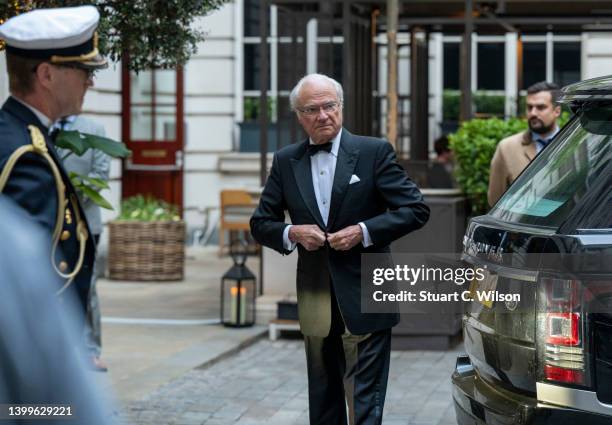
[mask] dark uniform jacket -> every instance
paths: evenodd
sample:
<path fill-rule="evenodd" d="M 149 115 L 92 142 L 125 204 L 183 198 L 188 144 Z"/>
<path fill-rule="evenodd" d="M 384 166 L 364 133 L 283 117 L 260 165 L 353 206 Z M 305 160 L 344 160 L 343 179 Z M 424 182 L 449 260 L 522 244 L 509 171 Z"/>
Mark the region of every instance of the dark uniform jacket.
<path fill-rule="evenodd" d="M 55 180 L 50 166 L 42 156 L 34 153 L 26 153 L 16 164 L 2 193 L 11 198 L 26 211 L 30 218 L 41 225 L 48 233 L 50 247 L 57 216 L 57 192 Z M 66 189 L 66 199 L 77 195 L 48 136 L 48 130 L 39 120 L 31 110 L 10 96 L 0 111 L 0 170 L 3 169 L 8 159 L 15 150 L 24 145 L 29 145 L 32 141 L 27 126 L 32 125 L 37 126 L 45 137 L 49 153 L 60 170 Z M 76 233 L 77 215 L 72 205 L 69 201 L 64 211 L 64 222 L 55 264 L 66 263 L 68 272 L 72 271 L 77 262 L 79 254 L 79 244 Z M 91 236 L 87 240 L 85 255 L 81 271 L 77 274 L 72 284 L 85 308 L 92 275 L 95 249 Z M 36 268 L 38 263 L 48 265 L 51 261 L 51 257 L 30 259 L 30 264 Z M 82 219 L 86 221 L 85 216 L 79 205 L 78 211 Z"/>
<path fill-rule="evenodd" d="M 423 226 L 428 220 L 429 210 L 416 186 L 398 163 L 392 146 L 384 140 L 354 135 L 343 129 L 337 158 L 327 227 L 323 221 L 316 200 L 312 179 L 308 140 L 285 147 L 275 154 L 270 174 L 262 194 L 259 205 L 250 221 L 253 236 L 260 243 L 284 254 L 290 253 L 283 247 L 283 233 L 286 226 L 284 210 L 288 211 L 292 224 L 316 224 L 327 233 L 334 233 L 348 226 L 362 222 L 366 225 L 373 245 L 366 248 L 360 243 L 348 251 L 336 251 L 327 245 L 315 251 L 308 251 L 298 244 L 297 284 L 298 309 L 301 331 L 308 336 L 328 336 L 331 324 L 331 304 L 330 287 L 334 291 L 345 325 L 352 334 L 364 334 L 392 327 L 398 323 L 399 315 L 395 313 L 361 313 L 361 255 L 367 253 L 390 253 L 389 244 L 394 240 Z M 361 180 L 349 185 L 353 173 Z"/>

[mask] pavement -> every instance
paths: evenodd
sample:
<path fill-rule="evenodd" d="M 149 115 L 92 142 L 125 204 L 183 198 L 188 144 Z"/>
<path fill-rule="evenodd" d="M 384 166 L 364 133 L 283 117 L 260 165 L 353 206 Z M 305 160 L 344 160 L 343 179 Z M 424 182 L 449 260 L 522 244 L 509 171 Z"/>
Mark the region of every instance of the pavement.
<path fill-rule="evenodd" d="M 179 282 L 128 282 L 99 279 L 97 285 L 102 314 L 102 358 L 109 366 L 109 373 L 97 373 L 96 377 L 109 392 L 113 392 L 120 403 L 125 404 L 142 398 L 160 386 L 182 375 L 192 369 L 215 361 L 251 343 L 267 331 L 262 325 L 249 328 L 231 329 L 219 324 L 221 276 L 230 268 L 232 261 L 229 257 L 218 258 L 216 248 L 188 248 L 186 257 L 185 278 Z M 258 258 L 249 258 L 247 265 L 257 276 L 259 269 Z"/>
<path fill-rule="evenodd" d="M 266 339 L 266 328 L 259 326 L 238 329 L 226 328 L 218 324 L 220 276 L 231 266 L 231 259 L 217 257 L 215 249 L 189 248 L 187 254 L 185 281 L 169 283 L 160 282 L 142 283 L 98 280 L 103 320 L 103 358 L 109 365 L 109 373 L 93 373 L 109 394 L 115 394 L 118 402 L 117 417 L 121 424 L 230 425 L 293 425 L 308 424 L 307 386 L 304 347 L 299 335 L 274 341 Z M 463 348 L 459 346 L 449 351 L 393 351 L 383 424 L 448 425 L 456 423 L 452 403 L 450 377 L 457 355 Z M 246 264 L 256 275 L 259 270 L 257 258 L 250 258 Z"/>
<path fill-rule="evenodd" d="M 271 341 L 263 339 L 231 356 L 207 368 L 197 368 L 166 384 L 139 401 L 130 404 L 122 414 L 124 424 L 228 425 L 308 425 L 308 411 L 306 371 L 304 348 L 301 340 L 285 340 Z M 392 356 L 383 425 L 456 425 L 451 395 L 450 374 L 453 369 L 458 350 L 443 352 L 417 351 L 392 352 Z"/>

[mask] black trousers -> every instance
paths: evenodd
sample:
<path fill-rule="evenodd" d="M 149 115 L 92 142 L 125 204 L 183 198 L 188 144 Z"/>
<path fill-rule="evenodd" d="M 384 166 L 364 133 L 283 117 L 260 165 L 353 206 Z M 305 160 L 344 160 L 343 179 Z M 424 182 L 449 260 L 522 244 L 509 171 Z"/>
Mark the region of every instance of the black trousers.
<path fill-rule="evenodd" d="M 332 290 L 332 322 L 330 334 L 326 337 L 305 336 L 308 377 L 310 425 L 380 425 L 382 421 L 383 409 L 386 393 L 390 360 L 391 328 L 366 335 L 351 335 L 345 327 Z"/>

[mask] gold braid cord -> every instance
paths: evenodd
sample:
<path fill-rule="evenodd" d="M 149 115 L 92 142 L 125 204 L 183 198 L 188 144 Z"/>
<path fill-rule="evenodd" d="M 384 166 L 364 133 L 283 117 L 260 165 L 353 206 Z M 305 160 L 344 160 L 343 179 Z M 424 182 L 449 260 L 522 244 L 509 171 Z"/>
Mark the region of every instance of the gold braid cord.
<path fill-rule="evenodd" d="M 79 212 L 78 203 L 74 195 L 69 198 L 76 215 L 77 223 L 77 235 L 79 242 L 79 255 L 77 263 L 72 272 L 66 274 L 61 272 L 58 268 L 55 262 L 55 255 L 63 226 L 64 216 L 64 209 L 69 205 L 65 195 L 65 185 L 58 167 L 49 153 L 45 141 L 44 137 L 40 130 L 35 125 L 29 125 L 28 128 L 32 142 L 30 145 L 22 146 L 13 152 L 0 174 L 0 193 L 3 191 L 14 167 L 19 159 L 24 155 L 31 152 L 42 156 L 48 163 L 54 176 L 56 185 L 58 202 L 57 207 L 57 216 L 52 239 L 52 245 L 51 262 L 56 272 L 63 278 L 67 280 L 63 287 L 58 292 L 58 294 L 62 293 L 70 284 L 81 269 L 83 263 L 88 235 L 86 224 L 82 219 Z"/>

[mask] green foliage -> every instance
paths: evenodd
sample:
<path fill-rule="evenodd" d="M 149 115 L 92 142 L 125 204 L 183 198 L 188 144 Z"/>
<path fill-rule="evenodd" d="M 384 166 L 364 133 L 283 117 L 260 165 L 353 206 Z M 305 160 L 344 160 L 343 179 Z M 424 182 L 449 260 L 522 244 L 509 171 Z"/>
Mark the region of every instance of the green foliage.
<path fill-rule="evenodd" d="M 196 52 L 197 44 L 204 40 L 204 33 L 195 29 L 194 22 L 197 17 L 205 15 L 217 9 L 228 0 L 49 0 L 17 0 L 18 8 L 4 0 L 0 4 L 0 19 L 13 16 L 26 10 L 45 8 L 90 4 L 98 7 L 101 15 L 101 20 L 98 30 L 100 37 L 100 51 L 116 62 L 123 58 L 123 53 L 127 54 L 129 68 L 135 72 L 153 68 L 175 68 L 186 63 L 190 56 Z"/>
<path fill-rule="evenodd" d="M 479 114 L 503 117 L 505 113 L 505 101 L 506 97 L 503 95 L 492 94 L 482 91 L 478 91 L 473 94 L 472 100 L 474 104 L 475 110 Z M 459 121 L 461 95 L 460 91 L 452 90 L 444 90 L 443 95 L 443 120 L 448 121 Z"/>
<path fill-rule="evenodd" d="M 78 131 L 71 131 L 61 130 L 54 143 L 58 147 L 69 150 L 81 157 L 88 149 L 97 149 L 112 157 L 119 158 L 124 158 L 130 155 L 131 152 L 124 143 L 118 142 L 108 138 L 90 134 L 82 133 Z"/>
<path fill-rule="evenodd" d="M 149 196 L 138 195 L 124 199 L 121 204 L 121 213 L 118 219 L 122 220 L 147 222 L 156 221 L 180 221 L 180 217 L 176 206 Z"/>
<path fill-rule="evenodd" d="M 495 151 L 497 143 L 502 139 L 527 129 L 527 121 L 518 119 L 503 120 L 496 118 L 490 119 L 475 119 L 464 122 L 456 133 L 449 135 L 450 148 L 454 153 L 456 164 L 456 179 L 471 203 L 473 213 L 477 215 L 486 213 L 488 208 L 487 199 L 487 194 L 490 166 L 491 160 Z"/>
<path fill-rule="evenodd" d="M 81 156 L 89 149 L 97 149 L 114 158 L 124 158 L 130 155 L 131 151 L 124 144 L 105 137 L 73 131 L 61 130 L 55 140 L 55 145 L 60 148 L 66 149 L 70 151 L 62 160 L 72 154 Z M 101 190 L 110 188 L 104 180 L 92 178 L 79 174 L 71 172 L 69 177 L 76 190 L 99 206 L 113 211 L 112 205 L 100 193 Z"/>
<path fill-rule="evenodd" d="M 107 182 L 101 179 L 88 177 L 72 172 L 70 172 L 69 176 L 75 189 L 83 195 L 99 206 L 109 210 L 113 210 L 112 206 L 99 192 L 104 189 L 109 189 L 109 186 Z"/>
<path fill-rule="evenodd" d="M 443 121 L 458 121 L 460 113 L 460 91 L 444 90 L 443 95 Z"/>
<path fill-rule="evenodd" d="M 481 92 L 476 92 L 473 98 L 476 113 L 497 116 L 502 118 L 505 114 L 505 103 L 506 99 L 505 95 L 488 94 Z"/>
<path fill-rule="evenodd" d="M 244 97 L 243 106 L 243 121 L 255 121 L 259 118 L 260 104 L 260 97 Z M 272 117 L 274 113 L 276 104 L 275 99 L 271 97 L 267 97 L 268 118 Z"/>
<path fill-rule="evenodd" d="M 457 181 L 471 202 L 472 212 L 476 215 L 485 214 L 488 209 L 487 195 L 490 166 L 497 144 L 503 139 L 527 129 L 528 125 L 525 119 L 514 118 L 507 120 L 495 118 L 488 119 L 474 119 L 464 122 L 456 133 L 449 135 L 450 147 L 454 154 L 456 165 L 455 173 Z M 563 127 L 570 119 L 570 114 L 564 110 L 559 120 L 559 126 Z"/>

